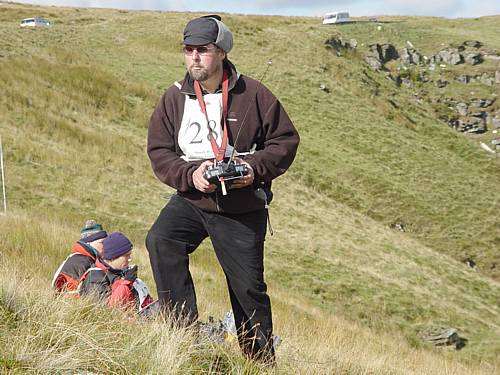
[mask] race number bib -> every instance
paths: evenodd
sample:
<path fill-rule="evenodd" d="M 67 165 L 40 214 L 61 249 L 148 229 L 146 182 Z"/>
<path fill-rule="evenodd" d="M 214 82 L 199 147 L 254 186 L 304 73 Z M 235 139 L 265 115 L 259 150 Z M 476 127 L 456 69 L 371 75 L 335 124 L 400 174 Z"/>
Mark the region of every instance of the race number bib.
<path fill-rule="evenodd" d="M 204 97 L 209 123 L 207 127 L 207 118 L 202 112 L 196 98 L 186 97 L 184 112 L 178 137 L 178 143 L 184 154 L 182 158 L 187 161 L 214 159 L 214 152 L 211 145 L 209 137 L 209 128 L 218 146 L 221 147 L 222 137 L 221 119 L 222 117 L 222 93 L 218 94 L 206 94 Z M 228 158 L 231 154 L 233 147 L 228 144 L 225 154 Z"/>

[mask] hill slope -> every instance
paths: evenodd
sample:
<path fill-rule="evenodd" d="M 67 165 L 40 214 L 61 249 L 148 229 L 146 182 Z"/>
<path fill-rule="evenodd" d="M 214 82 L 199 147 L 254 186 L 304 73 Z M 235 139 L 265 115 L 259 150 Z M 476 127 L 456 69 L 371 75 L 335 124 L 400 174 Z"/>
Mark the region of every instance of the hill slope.
<path fill-rule="evenodd" d="M 324 28 L 313 18 L 253 17 L 227 15 L 223 18 L 235 34 L 236 45 L 231 57 L 241 72 L 260 77 L 269 59 L 274 61 L 264 83 L 277 93 L 301 133 L 302 145 L 292 170 L 276 182 L 276 199 L 271 210 L 275 236 L 268 239 L 267 275 L 279 330 L 296 345 L 312 342 L 323 351 L 304 351 L 313 361 L 341 354 L 339 345 L 329 349 L 328 338 L 318 334 L 351 323 L 330 320 L 330 314 L 364 325 L 345 331 L 380 336 L 380 342 L 390 346 L 391 358 L 377 367 L 374 359 L 381 356 L 373 344 L 366 348 L 357 338 L 344 338 L 340 341 L 357 349 L 354 358 L 367 350 L 358 368 L 342 357 L 353 369 L 329 363 L 329 369 L 355 374 L 369 368 L 386 373 L 394 367 L 394 373 L 408 373 L 411 366 L 425 372 L 431 362 L 459 359 L 469 362 L 469 368 L 452 367 L 459 374 L 478 370 L 473 363 L 483 362 L 485 373 L 498 366 L 500 327 L 500 288 L 489 276 L 498 277 L 498 269 L 492 267 L 498 260 L 498 199 L 494 194 L 500 183 L 498 161 L 438 120 L 430 102 L 416 103 L 413 90 L 399 89 L 381 73 L 370 71 L 362 60 L 363 50 L 338 56 L 322 44 L 334 34 L 357 38 L 361 43 L 418 40 L 424 53 L 440 50 L 440 43 L 454 43 L 471 34 L 493 48 L 500 48 L 489 36 L 497 28 L 499 17 L 485 17 L 480 24 L 467 20 L 442 20 L 430 37 L 426 29 L 437 20 L 421 18 L 389 19 L 381 33 L 374 35 L 374 25 L 359 22 L 339 29 Z M 57 264 L 63 259 L 80 224 L 88 217 L 98 218 L 108 227 L 130 233 L 139 248 L 138 262 L 149 285 L 153 285 L 143 244 L 144 236 L 170 190 L 154 180 L 144 151 L 147 120 L 162 90 L 183 75 L 179 41 L 184 22 L 195 14 L 34 7 L 0 3 L 0 80 L 3 92 L 0 98 L 0 132 L 4 145 L 10 214 L 0 219 L 1 264 L 22 273 L 29 269 L 42 295 Z M 454 326 L 469 342 L 461 352 L 442 354 L 444 359 L 436 359 L 426 351 L 406 354 L 402 358 L 416 357 L 406 365 L 397 359 L 400 354 L 384 331 L 419 348 L 418 330 L 437 325 Z M 194 255 L 193 262 L 203 313 L 221 315 L 229 305 L 220 272 L 207 243 Z M 19 20 L 34 14 L 50 18 L 54 25 L 50 29 L 25 30 L 18 27 Z M 283 361 L 293 369 L 294 348 L 284 344 Z M 460 259 L 474 257 L 480 266 L 480 273 L 467 269 Z M 405 234 L 389 228 L 393 223 L 405 223 Z M 447 96 L 446 92 L 435 91 L 428 97 Z M 329 92 L 317 89 L 321 82 L 329 88 Z M 487 96 L 491 90 L 478 87 Z"/>

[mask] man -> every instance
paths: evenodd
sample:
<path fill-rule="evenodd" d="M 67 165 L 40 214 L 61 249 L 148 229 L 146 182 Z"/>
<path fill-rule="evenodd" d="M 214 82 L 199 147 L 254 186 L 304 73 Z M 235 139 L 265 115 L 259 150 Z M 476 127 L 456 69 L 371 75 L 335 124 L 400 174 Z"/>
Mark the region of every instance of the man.
<path fill-rule="evenodd" d="M 74 244 L 72 253 L 68 256 L 56 271 L 52 283 L 52 287 L 58 292 L 66 292 L 69 294 L 77 295 L 77 288 L 83 274 L 93 265 L 97 258 L 102 252 L 102 240 L 107 237 L 107 232 L 103 228 L 101 224 L 97 224 L 95 220 L 87 220 L 84 227 L 80 233 L 80 240 Z"/>
<path fill-rule="evenodd" d="M 178 190 L 163 209 L 147 235 L 146 241 L 160 302 L 188 321 L 194 321 L 197 317 L 196 297 L 189 268 L 189 256 L 208 235 L 211 240 L 216 254 L 225 274 L 241 347 L 249 357 L 273 361 L 271 305 L 263 275 L 263 253 L 267 222 L 267 205 L 271 198 L 271 181 L 286 171 L 294 159 L 299 141 L 298 133 L 280 103 L 268 89 L 259 82 L 238 73 L 227 56 L 233 45 L 232 34 L 218 16 L 207 16 L 191 20 L 184 29 L 184 58 L 187 72 L 183 80 L 174 84 L 164 93 L 151 117 L 148 134 L 148 152 L 154 172 L 161 181 Z M 223 167 L 229 160 L 246 168 L 237 178 L 229 181 L 220 178 L 214 183 L 209 182 L 205 173 L 216 164 Z"/>

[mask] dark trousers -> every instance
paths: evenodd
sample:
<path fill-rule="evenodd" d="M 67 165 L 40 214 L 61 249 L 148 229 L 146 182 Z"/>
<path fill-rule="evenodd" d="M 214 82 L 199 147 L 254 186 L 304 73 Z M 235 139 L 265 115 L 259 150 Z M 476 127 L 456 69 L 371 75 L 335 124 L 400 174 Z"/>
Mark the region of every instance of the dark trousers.
<path fill-rule="evenodd" d="M 174 195 L 163 209 L 147 235 L 146 243 L 160 302 L 174 311 L 178 317 L 186 318 L 190 321 L 196 320 L 198 314 L 195 291 L 189 267 L 189 256 L 208 235 L 211 239 L 216 255 L 226 277 L 230 299 L 237 329 L 240 347 L 249 356 L 261 359 L 273 359 L 271 306 L 264 278 L 263 253 L 267 222 L 267 212 L 263 210 L 238 215 L 207 212 L 200 210 L 178 195 Z"/>

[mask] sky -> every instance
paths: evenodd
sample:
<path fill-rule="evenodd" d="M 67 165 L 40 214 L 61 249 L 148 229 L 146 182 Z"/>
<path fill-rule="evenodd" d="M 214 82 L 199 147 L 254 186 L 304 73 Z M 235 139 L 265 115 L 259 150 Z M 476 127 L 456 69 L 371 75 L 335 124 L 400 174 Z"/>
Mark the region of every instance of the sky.
<path fill-rule="evenodd" d="M 270 15 L 301 16 L 320 16 L 326 12 L 347 11 L 353 16 L 408 15 L 441 16 L 451 18 L 474 17 L 489 15 L 500 15 L 500 0 L 358 0 L 242 0 L 198 0 L 194 1 L 178 0 L 45 0 L 15 0 L 18 2 L 43 5 L 112 8 L 135 10 L 190 11 L 213 13 L 224 12 L 228 13 Z"/>

